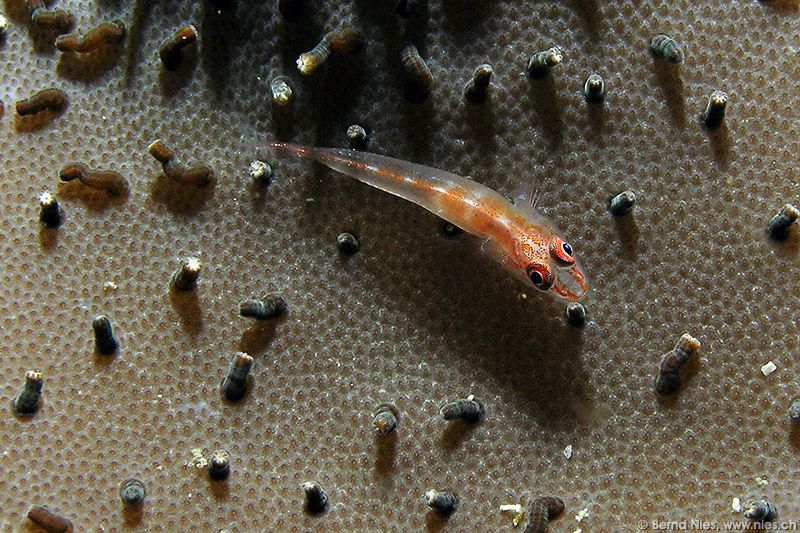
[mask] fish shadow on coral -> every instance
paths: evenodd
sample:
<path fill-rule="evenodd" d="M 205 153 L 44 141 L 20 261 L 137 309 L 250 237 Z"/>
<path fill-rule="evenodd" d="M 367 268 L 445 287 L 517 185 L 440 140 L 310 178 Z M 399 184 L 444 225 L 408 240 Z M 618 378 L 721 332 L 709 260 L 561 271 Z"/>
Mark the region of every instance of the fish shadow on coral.
<path fill-rule="evenodd" d="M 498 2 L 482 0 L 442 0 L 441 10 L 444 15 L 443 29 L 451 40 L 461 45 L 471 45 L 478 42 L 491 41 L 491 36 L 488 40 L 486 36 L 492 33 L 486 28 L 491 22 L 492 12 L 497 6 Z"/>
<path fill-rule="evenodd" d="M 347 127 L 342 125 L 342 121 L 358 106 L 359 98 L 363 92 L 363 86 L 365 74 L 365 53 L 361 51 L 343 56 L 334 54 L 326 63 L 320 67 L 321 72 L 314 74 L 320 78 L 312 85 L 305 86 L 315 119 L 315 145 L 320 146 L 329 146 L 338 131 Z"/>
<path fill-rule="evenodd" d="M 204 37 L 200 51 L 200 60 L 209 85 L 215 95 L 220 96 L 226 88 L 231 79 L 231 58 L 237 55 L 236 47 L 240 45 L 258 30 L 252 26 L 264 17 L 270 17 L 272 13 L 266 12 L 256 16 L 252 12 L 257 6 L 250 7 L 248 2 L 235 3 L 230 1 L 203 2 L 203 13 L 198 32 Z"/>
<path fill-rule="evenodd" d="M 370 230 L 373 236 L 380 235 L 396 222 L 389 222 L 394 217 L 411 217 L 403 225 L 403 235 L 397 239 L 372 238 L 359 254 L 359 283 L 380 288 L 393 313 L 403 314 L 419 328 L 419 335 L 439 339 L 431 359 L 458 353 L 457 363 L 448 359 L 447 365 L 456 364 L 474 374 L 491 378 L 503 392 L 503 399 L 536 421 L 537 426 L 567 431 L 583 423 L 582 414 L 596 403 L 589 375 L 583 367 L 581 355 L 588 332 L 580 335 L 563 320 L 564 304 L 520 283 L 480 251 L 480 241 L 466 234 L 453 241 L 444 240 L 435 229 L 441 223 L 440 219 L 402 201 L 352 181 L 320 180 L 320 176 L 333 173 L 318 164 L 306 172 L 308 195 L 321 198 L 307 214 L 308 235 L 319 249 L 331 248 L 330 237 L 342 230 L 342 209 L 355 208 L 361 203 L 380 202 L 380 216 L 372 219 Z"/>
<path fill-rule="evenodd" d="M 585 45 L 585 52 L 588 54 L 595 52 L 596 43 L 602 42 L 600 29 L 601 25 L 601 18 L 597 6 L 596 0 L 572 0 L 571 4 L 578 17 L 583 21 L 587 35 L 582 41 Z"/>
<path fill-rule="evenodd" d="M 278 46 L 274 53 L 280 55 L 282 64 L 287 72 L 296 72 L 296 60 L 300 54 L 312 49 L 320 39 L 324 32 L 322 25 L 317 19 L 318 10 L 308 9 L 307 5 L 302 15 L 296 19 L 289 21 L 282 19 L 282 30 L 279 35 Z"/>
<path fill-rule="evenodd" d="M 488 156 L 492 156 L 497 153 L 498 146 L 496 141 L 497 127 L 497 115 L 494 104 L 491 97 L 492 88 L 490 87 L 486 100 L 482 103 L 474 104 L 468 102 L 464 98 L 464 113 L 466 120 L 467 128 L 466 135 L 474 139 L 480 148 L 481 152 Z"/>
<path fill-rule="evenodd" d="M 297 126 L 295 106 L 291 104 L 283 106 L 271 104 L 271 126 L 277 140 L 283 140 L 292 138 L 295 133 Z"/>
<path fill-rule="evenodd" d="M 680 75 L 680 67 L 667 61 L 653 57 L 653 68 L 657 82 L 663 92 L 667 107 L 670 114 L 670 118 L 674 126 L 679 129 L 684 129 L 686 122 L 686 115 L 683 84 Z"/>
<path fill-rule="evenodd" d="M 149 12 L 154 7 L 155 3 L 148 0 L 136 0 L 127 25 L 128 29 L 126 37 L 127 48 L 126 53 L 126 63 L 124 81 L 124 86 L 129 87 L 136 74 L 136 62 L 142 48 L 143 40 L 142 36 L 144 27 L 149 16 Z M 117 0 L 107 0 L 112 2 Z"/>
<path fill-rule="evenodd" d="M 592 403 L 591 392 L 584 386 L 588 379 L 580 363 L 584 335 L 576 335 L 573 328 L 564 323 L 562 305 L 534 291 L 528 299 L 519 298 L 515 290 L 523 288 L 496 264 L 467 244 L 467 235 L 460 240 L 464 247 L 441 248 L 441 257 L 406 255 L 380 249 L 380 243 L 373 243 L 373 252 L 384 258 L 380 269 L 368 272 L 385 290 L 387 297 L 402 307 L 408 308 L 423 329 L 444 340 L 446 350 L 461 354 L 461 364 L 492 375 L 502 387 L 509 390 L 509 402 L 522 402 L 517 408 L 528 413 L 543 426 L 560 426 L 567 429 L 581 422 L 576 411 Z M 478 427 L 461 423 L 449 425 L 442 436 L 442 446 L 455 450 Z M 416 289 L 412 292 L 395 283 L 398 276 Z M 410 232 L 406 237 L 412 240 L 417 238 Z M 491 286 L 501 287 L 506 290 L 492 290 Z M 457 286 L 450 282 L 455 279 L 459 280 Z M 413 265 L 409 271 L 405 261 Z M 462 290 L 470 286 L 477 290 Z M 581 406 L 572 408 L 571 403 Z"/>
<path fill-rule="evenodd" d="M 204 187 L 178 183 L 161 173 L 152 181 L 150 193 L 152 200 L 163 205 L 175 214 L 192 215 L 200 211 L 208 200 L 214 196 L 215 184 L 213 183 Z"/>
<path fill-rule="evenodd" d="M 178 0 L 161 0 L 157 3 L 150 0 L 136 0 L 130 16 L 125 18 L 128 22 L 126 64 L 124 80 L 124 86 L 129 87 L 137 74 L 136 68 L 143 48 L 143 35 L 152 11 L 156 7 L 167 12 L 179 12 L 178 6 L 183 3 Z M 194 54 L 193 63 L 197 64 L 197 46 L 193 45 L 182 49 L 183 58 L 182 65 L 188 59 L 192 60 L 189 54 Z M 169 84 L 177 80 L 170 80 L 170 76 L 159 76 L 163 91 L 166 84 L 166 93 L 173 89 Z M 147 52 L 158 57 L 158 52 L 148 47 Z M 163 37 L 169 35 L 164 33 Z M 178 28 L 173 27 L 172 31 Z M 182 70 L 179 66 L 178 71 Z"/>

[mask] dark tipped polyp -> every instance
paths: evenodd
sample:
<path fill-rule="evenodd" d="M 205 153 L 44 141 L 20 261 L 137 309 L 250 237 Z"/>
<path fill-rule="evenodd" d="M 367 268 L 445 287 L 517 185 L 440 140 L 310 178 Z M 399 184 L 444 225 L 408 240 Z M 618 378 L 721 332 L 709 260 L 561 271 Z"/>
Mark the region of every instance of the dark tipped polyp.
<path fill-rule="evenodd" d="M 419 103 L 426 99 L 433 85 L 433 79 L 431 71 L 424 60 L 421 56 L 416 46 L 412 42 L 407 42 L 402 44 L 400 53 L 402 65 L 405 73 L 406 81 L 404 89 L 404 93 L 407 100 L 412 103 Z"/>
<path fill-rule="evenodd" d="M 70 520 L 51 511 L 48 508 L 40 506 L 34 506 L 28 509 L 27 516 L 29 520 L 48 533 L 66 533 L 74 531 L 73 525 Z"/>
<path fill-rule="evenodd" d="M 378 406 L 373 421 L 376 432 L 379 436 L 383 436 L 387 435 L 396 429 L 399 417 L 399 412 L 393 404 L 383 403 Z"/>
<path fill-rule="evenodd" d="M 674 39 L 667 35 L 663 34 L 656 34 L 651 39 L 650 44 L 650 48 L 654 55 L 659 58 L 664 59 L 673 64 L 681 64 L 684 60 L 684 54 L 683 50 Z"/>
<path fill-rule="evenodd" d="M 238 401 L 247 393 L 247 379 L 253 363 L 253 358 L 249 355 L 242 352 L 237 352 L 234 356 L 227 375 L 222 382 L 222 392 L 226 399 L 230 401 Z"/>
<path fill-rule="evenodd" d="M 440 491 L 432 489 L 426 493 L 426 500 L 429 507 L 438 513 L 444 515 L 450 515 L 456 510 L 458 502 L 456 495 L 448 491 Z"/>
<path fill-rule="evenodd" d="M 63 9 L 49 9 L 43 7 L 32 10 L 31 23 L 35 26 L 47 30 L 54 30 L 58 32 L 65 32 L 70 30 L 74 23 L 74 17 L 72 13 Z"/>
<path fill-rule="evenodd" d="M 360 250 L 360 242 L 357 236 L 350 232 L 343 232 L 338 235 L 336 240 L 337 246 L 342 253 L 349 255 L 354 254 Z"/>
<path fill-rule="evenodd" d="M 285 76 L 276 76 L 270 83 L 270 91 L 272 102 L 276 105 L 281 106 L 285 106 L 292 102 L 294 96 L 294 92 L 290 84 L 289 78 Z"/>
<path fill-rule="evenodd" d="M 790 204 L 786 204 L 781 209 L 770 221 L 767 228 L 768 233 L 773 239 L 784 240 L 788 235 L 789 228 L 797 221 L 800 216 L 800 210 Z"/>
<path fill-rule="evenodd" d="M 791 421 L 795 423 L 800 423 L 800 398 L 794 398 L 790 403 L 788 409 L 788 414 Z"/>
<path fill-rule="evenodd" d="M 585 98 L 588 102 L 599 102 L 604 99 L 605 91 L 605 83 L 602 77 L 597 74 L 590 74 L 585 81 L 583 91 Z"/>
<path fill-rule="evenodd" d="M 89 53 L 94 51 L 105 45 L 112 45 L 120 43 L 124 38 L 126 34 L 126 27 L 124 22 L 120 20 L 113 20 L 115 21 L 101 23 L 85 33 L 75 32 L 65 35 L 60 36 L 55 40 L 55 45 L 58 50 L 64 52 Z"/>
<path fill-rule="evenodd" d="M 49 228 L 53 228 L 58 227 L 61 223 L 61 208 L 57 199 L 50 192 L 44 192 L 39 196 L 40 208 L 40 212 L 39 219 L 42 224 Z"/>
<path fill-rule="evenodd" d="M 565 508 L 565 503 L 560 497 L 554 496 L 539 496 L 533 500 L 542 504 L 548 510 L 548 519 L 552 520 L 562 514 Z"/>
<path fill-rule="evenodd" d="M 93 170 L 88 168 L 87 165 L 80 163 L 70 163 L 61 168 L 59 172 L 59 178 L 65 182 L 76 180 L 89 187 L 106 191 L 110 196 L 118 196 L 125 193 L 128 188 L 128 184 L 124 177 L 115 171 L 105 170 Z"/>
<path fill-rule="evenodd" d="M 24 417 L 28 417 L 33 415 L 38 410 L 40 401 L 41 392 L 43 384 L 43 378 L 41 372 L 31 371 L 27 371 L 25 377 L 25 381 L 21 390 L 14 400 L 14 407 L 17 414 Z"/>
<path fill-rule="evenodd" d="M 723 124 L 728 98 L 724 92 L 718 91 L 714 91 L 709 98 L 706 109 L 703 115 L 703 120 L 707 128 L 712 129 L 718 128 Z"/>
<path fill-rule="evenodd" d="M 686 363 L 692 355 L 698 351 L 700 347 L 700 342 L 685 332 L 681 337 L 673 350 L 663 355 L 660 363 L 659 370 L 654 382 L 655 391 L 662 396 L 670 395 L 676 392 L 681 385 L 680 370 Z"/>
<path fill-rule="evenodd" d="M 367 137 L 367 133 L 365 129 L 361 126 L 357 124 L 353 124 L 348 127 L 347 132 L 348 142 L 352 148 L 359 148 L 363 147 L 366 143 Z"/>
<path fill-rule="evenodd" d="M 31 115 L 47 110 L 57 113 L 63 111 L 67 106 L 69 100 L 66 93 L 62 90 L 54 87 L 49 87 L 38 92 L 28 98 L 20 100 L 15 103 L 15 109 L 20 116 Z"/>
<path fill-rule="evenodd" d="M 268 163 L 260 160 L 255 160 L 250 163 L 250 176 L 262 184 L 269 184 L 273 176 L 273 169 Z"/>
<path fill-rule="evenodd" d="M 142 504 L 146 495 L 146 490 L 144 484 L 139 480 L 132 478 L 123 482 L 120 487 L 120 496 L 123 502 L 124 503 L 129 506 L 138 506 Z"/>
<path fill-rule="evenodd" d="M 439 412 L 444 420 L 453 420 L 460 419 L 468 422 L 475 423 L 481 420 L 485 413 L 484 407 L 481 401 L 471 396 L 464 399 L 459 399 L 448 403 L 442 406 Z"/>
<path fill-rule="evenodd" d="M 253 318 L 260 320 L 266 320 L 278 317 L 286 310 L 287 305 L 285 300 L 280 294 L 271 293 L 261 299 L 248 299 L 240 303 L 240 316 L 244 317 Z"/>
<path fill-rule="evenodd" d="M 487 64 L 481 64 L 475 71 L 471 80 L 466 85 L 464 89 L 464 96 L 467 101 L 474 104 L 478 104 L 485 101 L 493 72 L 492 67 Z"/>
<path fill-rule="evenodd" d="M 182 49 L 186 46 L 196 41 L 198 34 L 196 28 L 192 25 L 188 25 L 180 28 L 163 40 L 159 49 L 159 56 L 165 69 L 170 70 L 176 69 L 183 60 Z"/>
<path fill-rule="evenodd" d="M 97 352 L 104 355 L 110 355 L 118 351 L 119 345 L 114 335 L 110 319 L 104 315 L 99 315 L 93 319 L 93 327 L 95 339 L 95 344 Z"/>
<path fill-rule="evenodd" d="M 634 206 L 636 199 L 636 194 L 632 191 L 624 191 L 611 198 L 609 201 L 609 210 L 613 216 L 622 216 L 630 213 Z"/>
<path fill-rule="evenodd" d="M 548 529 L 548 522 L 558 517 L 564 511 L 565 505 L 561 498 L 554 496 L 541 496 L 532 500 L 529 505 L 528 512 L 528 523 L 524 533 L 545 533 Z"/>
<path fill-rule="evenodd" d="M 526 71 L 531 78 L 538 79 L 544 78 L 550 73 L 551 69 L 560 64 L 563 59 L 563 54 L 560 47 L 555 46 L 545 50 L 539 51 L 532 56 L 527 64 Z"/>
<path fill-rule="evenodd" d="M 772 503 L 762 500 L 763 501 L 752 502 L 748 508 L 744 512 L 744 517 L 757 522 L 771 522 L 775 520 L 778 514 L 777 509 Z"/>
<path fill-rule="evenodd" d="M 198 258 L 190 257 L 181 261 L 180 267 L 173 272 L 170 283 L 171 288 L 176 291 L 183 292 L 191 290 L 195 288 L 197 284 L 202 267 L 202 264 Z"/>
<path fill-rule="evenodd" d="M 209 476 L 214 480 L 224 480 L 229 476 L 230 470 L 230 454 L 225 450 L 217 450 L 212 453 L 208 466 Z"/>
<path fill-rule="evenodd" d="M 574 326 L 579 327 L 583 326 L 586 321 L 586 308 L 581 302 L 571 302 L 566 306 L 565 313 L 568 323 Z"/>
<path fill-rule="evenodd" d="M 312 514 L 318 514 L 324 512 L 328 504 L 328 498 L 326 493 L 319 483 L 314 481 L 303 483 L 302 488 L 305 494 L 305 508 Z"/>

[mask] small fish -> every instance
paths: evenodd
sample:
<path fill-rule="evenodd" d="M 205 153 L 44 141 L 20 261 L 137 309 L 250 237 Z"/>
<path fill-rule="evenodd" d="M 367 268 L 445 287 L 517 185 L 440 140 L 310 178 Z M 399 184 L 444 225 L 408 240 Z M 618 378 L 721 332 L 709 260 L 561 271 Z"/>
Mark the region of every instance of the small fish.
<path fill-rule="evenodd" d="M 588 281 L 570 244 L 563 239 L 559 230 L 538 211 L 530 195 L 522 194 L 512 203 L 496 192 L 481 184 L 452 173 L 380 155 L 346 149 L 322 148 L 274 142 L 270 144 L 280 156 L 295 156 L 316 161 L 330 168 L 374 187 L 412 202 L 483 240 L 482 248 L 526 284 L 553 295 L 571 301 L 580 300 L 588 290 Z"/>

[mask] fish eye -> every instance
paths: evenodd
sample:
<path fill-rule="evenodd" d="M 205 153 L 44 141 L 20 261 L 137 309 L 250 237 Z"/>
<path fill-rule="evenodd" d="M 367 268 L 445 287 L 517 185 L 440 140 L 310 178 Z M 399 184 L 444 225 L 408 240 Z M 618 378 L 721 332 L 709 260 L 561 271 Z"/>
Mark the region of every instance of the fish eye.
<path fill-rule="evenodd" d="M 530 280 L 535 287 L 542 290 L 547 290 L 551 288 L 554 283 L 554 276 L 552 271 L 547 265 L 541 264 L 533 264 L 527 267 L 527 274 Z"/>
<path fill-rule="evenodd" d="M 559 266 L 572 266 L 575 262 L 574 253 L 570 244 L 558 237 L 554 237 L 550 244 L 550 253 L 553 259 L 557 262 Z"/>

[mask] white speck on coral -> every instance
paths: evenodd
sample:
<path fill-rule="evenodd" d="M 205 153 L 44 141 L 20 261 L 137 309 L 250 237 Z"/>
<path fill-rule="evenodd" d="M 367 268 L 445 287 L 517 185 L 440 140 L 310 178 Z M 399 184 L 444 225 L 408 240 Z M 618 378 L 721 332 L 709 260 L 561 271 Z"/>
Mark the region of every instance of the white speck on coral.
<path fill-rule="evenodd" d="M 566 446 L 562 452 L 566 459 L 570 459 L 572 455 L 573 448 L 571 444 Z"/>
<path fill-rule="evenodd" d="M 770 361 L 761 367 L 761 371 L 763 375 L 767 376 L 772 373 L 777 369 L 777 366 L 771 361 Z"/>
<path fill-rule="evenodd" d="M 732 500 L 732 510 L 734 513 L 738 513 L 742 511 L 741 503 L 740 502 L 740 498 L 736 497 L 735 496 Z"/>
<path fill-rule="evenodd" d="M 583 522 L 581 521 L 587 517 L 588 517 L 589 513 L 588 508 L 583 508 L 585 509 L 580 510 L 578 514 L 576 515 L 575 516 L 575 520 L 578 522 Z"/>

